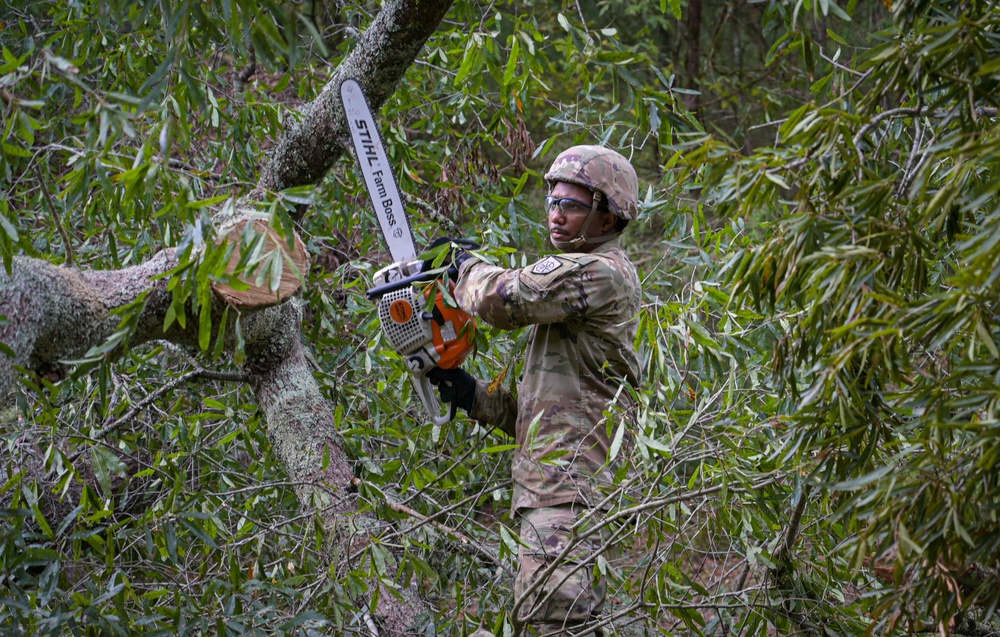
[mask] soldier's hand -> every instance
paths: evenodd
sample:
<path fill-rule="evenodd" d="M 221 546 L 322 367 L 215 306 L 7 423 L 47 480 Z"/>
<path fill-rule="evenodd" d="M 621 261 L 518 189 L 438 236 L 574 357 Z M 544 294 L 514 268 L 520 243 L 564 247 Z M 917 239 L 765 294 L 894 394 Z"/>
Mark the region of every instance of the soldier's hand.
<path fill-rule="evenodd" d="M 451 405 L 451 419 L 455 416 L 457 408 L 461 408 L 468 413 L 472 409 L 475 399 L 477 381 L 472 375 L 460 368 L 447 370 L 436 368 L 427 372 L 427 377 L 431 384 L 437 387 L 442 401 Z"/>

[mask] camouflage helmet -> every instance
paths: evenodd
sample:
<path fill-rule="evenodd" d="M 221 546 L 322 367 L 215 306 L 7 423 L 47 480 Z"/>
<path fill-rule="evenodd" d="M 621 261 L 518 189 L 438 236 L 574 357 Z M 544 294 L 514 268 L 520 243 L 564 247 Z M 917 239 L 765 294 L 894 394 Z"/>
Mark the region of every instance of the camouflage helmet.
<path fill-rule="evenodd" d="M 638 179 L 634 168 L 626 158 L 617 152 L 608 148 L 594 145 L 578 145 L 563 151 L 554 161 L 544 178 L 552 188 L 555 182 L 565 182 L 579 185 L 601 193 L 608 202 L 610 211 L 618 217 L 627 220 L 635 220 L 638 215 Z"/>

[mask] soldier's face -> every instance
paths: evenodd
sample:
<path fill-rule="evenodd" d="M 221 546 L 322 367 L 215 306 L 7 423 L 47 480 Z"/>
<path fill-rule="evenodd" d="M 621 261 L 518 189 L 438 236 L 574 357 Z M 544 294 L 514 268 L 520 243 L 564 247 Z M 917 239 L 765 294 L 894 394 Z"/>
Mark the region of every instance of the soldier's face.
<path fill-rule="evenodd" d="M 585 221 L 593 203 L 593 193 L 587 188 L 579 185 L 562 182 L 557 182 L 549 195 L 557 199 L 569 198 L 578 201 L 581 205 L 566 204 L 560 205 L 553 205 L 548 211 L 548 227 L 552 242 L 567 242 L 579 236 L 581 227 Z M 598 211 L 591 220 L 586 235 L 593 237 L 603 235 L 613 227 L 615 219 L 612 213 Z M 585 253 L 593 248 L 593 244 L 586 244 L 578 250 Z"/>

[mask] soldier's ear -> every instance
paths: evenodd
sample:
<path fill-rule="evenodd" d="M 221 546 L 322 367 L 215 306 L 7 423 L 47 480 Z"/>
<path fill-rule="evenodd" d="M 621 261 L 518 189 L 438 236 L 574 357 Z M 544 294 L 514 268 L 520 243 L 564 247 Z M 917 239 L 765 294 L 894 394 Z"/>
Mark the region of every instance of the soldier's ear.
<path fill-rule="evenodd" d="M 608 233 L 614 228 L 617 222 L 618 217 L 614 213 L 608 212 L 604 212 L 601 223 L 601 230 L 602 234 Z"/>

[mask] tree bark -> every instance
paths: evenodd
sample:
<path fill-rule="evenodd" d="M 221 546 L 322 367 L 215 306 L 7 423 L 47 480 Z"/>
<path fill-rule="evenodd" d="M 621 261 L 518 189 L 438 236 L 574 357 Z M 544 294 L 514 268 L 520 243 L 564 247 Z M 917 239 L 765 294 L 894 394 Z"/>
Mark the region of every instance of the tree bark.
<path fill-rule="evenodd" d="M 117 328 L 120 319 L 111 312 L 137 300 L 142 293 L 147 293 L 146 304 L 130 341 L 132 347 L 157 338 L 184 345 L 196 345 L 198 336 L 191 330 L 184 331 L 176 322 L 166 333 L 161 329 L 172 297 L 166 288 L 168 279 L 153 280 L 178 264 L 173 250 L 163 250 L 146 263 L 119 271 L 85 272 L 73 268 L 59 267 L 37 259 L 18 257 L 13 260 L 11 275 L 0 272 L 0 315 L 7 316 L 8 324 L 0 324 L 0 342 L 7 344 L 14 352 L 13 359 L 0 355 L 0 398 L 12 392 L 15 379 L 14 366 L 20 366 L 40 374 L 53 373 L 62 366 L 61 361 L 79 358 L 91 348 L 104 342 Z"/>
<path fill-rule="evenodd" d="M 700 77 L 700 39 L 702 28 L 702 0 L 688 0 L 688 12 L 684 29 L 686 36 L 687 47 L 685 53 L 685 67 L 686 88 L 697 90 L 698 81 Z M 688 110 L 694 112 L 698 110 L 700 96 L 688 94 L 685 98 L 685 105 Z"/>

